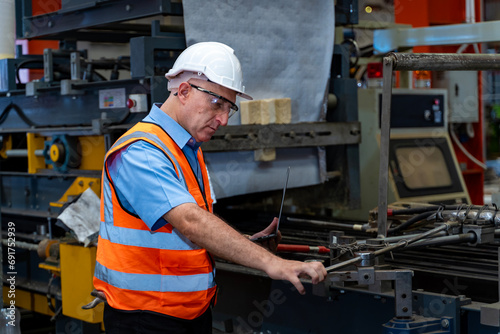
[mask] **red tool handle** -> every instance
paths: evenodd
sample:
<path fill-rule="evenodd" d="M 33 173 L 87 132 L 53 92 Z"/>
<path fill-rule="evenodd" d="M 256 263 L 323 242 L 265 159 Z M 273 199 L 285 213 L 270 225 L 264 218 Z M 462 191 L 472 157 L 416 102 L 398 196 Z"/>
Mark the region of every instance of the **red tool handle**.
<path fill-rule="evenodd" d="M 330 249 L 326 247 L 322 246 L 315 246 L 301 245 L 279 244 L 277 247 L 277 251 L 280 252 L 293 252 L 312 253 L 316 253 L 320 254 L 329 253 Z"/>

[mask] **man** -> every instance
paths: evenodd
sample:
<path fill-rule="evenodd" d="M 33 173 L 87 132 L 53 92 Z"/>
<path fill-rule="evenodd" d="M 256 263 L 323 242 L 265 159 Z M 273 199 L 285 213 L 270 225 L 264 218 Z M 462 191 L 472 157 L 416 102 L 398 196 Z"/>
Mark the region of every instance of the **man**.
<path fill-rule="evenodd" d="M 201 143 L 209 140 L 219 127 L 227 125 L 228 119 L 238 109 L 235 103 L 237 95 L 251 100 L 244 92 L 240 64 L 232 49 L 221 43 L 209 42 L 195 44 L 184 51 L 167 74 L 171 94 L 162 105 L 155 105 L 148 116 L 123 135 L 107 153 L 104 165 L 101 204 L 101 223 L 94 283 L 96 289 L 104 292 L 107 302 L 104 313 L 104 323 L 107 333 L 211 333 L 211 308 L 216 298 L 215 270 L 212 254 L 236 263 L 265 271 L 272 279 L 289 280 L 303 295 L 304 289 L 298 276 L 310 276 L 314 284 L 322 281 L 326 275 L 325 267 L 318 262 L 306 263 L 281 259 L 236 231 L 212 213 L 212 200 L 207 172 L 200 147 Z M 253 237 L 270 234 L 277 222 L 276 218 L 270 226 Z"/>

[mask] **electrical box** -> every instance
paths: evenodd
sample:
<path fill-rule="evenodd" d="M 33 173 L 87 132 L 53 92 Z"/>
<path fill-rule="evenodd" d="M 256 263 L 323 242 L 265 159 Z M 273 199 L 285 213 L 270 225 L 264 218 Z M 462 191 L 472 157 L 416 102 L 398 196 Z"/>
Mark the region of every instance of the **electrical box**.
<path fill-rule="evenodd" d="M 433 88 L 444 88 L 448 90 L 448 119 L 450 123 L 470 123 L 479 121 L 478 96 L 478 71 L 447 71 L 445 72 L 439 71 L 434 73 L 433 82 Z"/>

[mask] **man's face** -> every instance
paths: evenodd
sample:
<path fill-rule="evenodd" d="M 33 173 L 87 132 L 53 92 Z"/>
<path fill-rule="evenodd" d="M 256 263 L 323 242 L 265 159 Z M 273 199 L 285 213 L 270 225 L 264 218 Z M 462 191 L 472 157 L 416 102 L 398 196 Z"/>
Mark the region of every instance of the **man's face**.
<path fill-rule="evenodd" d="M 236 102 L 236 92 L 216 84 L 201 80 L 190 80 L 190 84 L 195 85 L 195 87 L 189 85 L 188 100 L 184 113 L 178 117 L 182 126 L 194 137 L 197 142 L 204 142 L 209 141 L 216 131 L 219 126 L 226 126 L 229 118 L 231 104 L 227 101 Z M 220 96 L 228 100 L 226 101 L 201 90 L 205 90 Z"/>

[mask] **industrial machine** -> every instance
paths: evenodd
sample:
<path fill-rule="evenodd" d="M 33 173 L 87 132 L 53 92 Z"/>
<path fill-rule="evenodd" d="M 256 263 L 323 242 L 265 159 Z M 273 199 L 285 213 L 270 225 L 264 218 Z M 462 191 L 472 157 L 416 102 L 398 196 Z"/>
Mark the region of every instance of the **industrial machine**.
<path fill-rule="evenodd" d="M 390 181 L 388 192 L 388 202 L 421 202 L 437 204 L 472 204 L 448 134 L 448 99 L 447 90 L 439 89 L 394 89 L 392 93 L 391 110 L 391 135 L 389 156 L 390 174 Z M 380 165 L 380 121 L 382 106 L 382 88 L 366 88 L 358 91 L 358 117 L 362 125 L 361 134 L 363 140 L 360 146 L 360 181 L 362 197 L 360 209 L 349 209 L 341 208 L 334 212 L 334 217 L 360 221 L 369 219 L 369 212 L 378 205 L 378 193 L 370 191 L 378 186 L 378 170 L 372 167 Z"/>
<path fill-rule="evenodd" d="M 360 90 L 351 75 L 350 48 L 337 42 L 333 49 L 322 113 L 323 117 L 307 122 L 296 121 L 284 124 L 233 124 L 219 130 L 203 148 L 216 182 L 222 182 L 216 161 L 258 150 L 275 150 L 282 161 L 224 165 L 230 178 L 236 166 L 247 177 L 262 174 L 274 167 L 283 175 L 282 163 L 293 164 L 280 229 L 284 239 L 278 249 L 279 256 L 307 261 L 322 261 L 330 273 L 324 283 L 313 287 L 305 277 L 307 296 L 301 296 L 287 283 L 271 280 L 262 273 L 217 258 L 217 281 L 221 288 L 214 312 L 214 328 L 223 333 L 499 333 L 500 313 L 498 303 L 498 247 L 495 237 L 500 215 L 496 206 L 473 206 L 447 135 L 447 89 L 393 91 L 390 145 L 385 125 L 387 94 L 382 88 Z M 41 55 L 23 54 L 19 48 L 16 58 L 0 59 L 0 140 L 0 184 L 4 310 L 13 305 L 21 311 L 21 328 L 28 328 L 34 319 L 46 325 L 45 332 L 68 333 L 102 333 L 102 303 L 88 310 L 81 307 L 92 301 L 92 279 L 95 263 L 96 233 L 80 234 L 72 220 L 60 216 L 83 198 L 91 204 L 100 194 L 101 170 L 105 152 L 120 135 L 148 114 L 152 103 L 164 101 L 168 95 L 164 75 L 187 44 L 182 25 L 160 23 L 159 17 L 180 18 L 183 14 L 182 3 L 168 0 L 124 1 L 58 1 L 44 13 L 34 15 L 32 0 L 16 1 L 17 35 L 18 40 L 59 40 L 59 49 L 46 48 Z M 266 225 L 277 213 L 281 197 L 281 178 L 275 183 L 263 178 L 257 190 L 219 195 L 215 211 L 242 231 L 250 234 Z M 129 53 L 93 59 L 80 42 L 130 43 Z M 339 27 L 358 23 L 357 1 L 335 1 L 335 24 Z M 301 173 L 310 172 L 291 151 L 303 149 L 310 165 L 319 160 L 318 183 L 301 184 Z M 389 190 L 382 206 L 377 188 L 377 170 L 386 156 Z M 44 72 L 40 79 L 21 80 L 24 70 Z M 96 207 L 89 206 L 88 212 L 89 220 Z M 305 115 L 309 110 L 292 110 Z"/>

